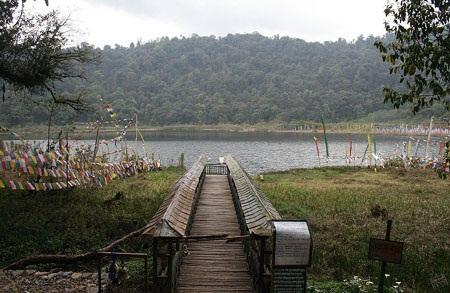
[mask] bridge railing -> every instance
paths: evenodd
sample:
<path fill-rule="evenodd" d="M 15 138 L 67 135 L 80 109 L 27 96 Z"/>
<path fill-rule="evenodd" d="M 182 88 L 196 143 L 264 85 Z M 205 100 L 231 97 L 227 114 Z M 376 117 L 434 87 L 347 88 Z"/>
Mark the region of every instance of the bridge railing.
<path fill-rule="evenodd" d="M 259 292 L 269 292 L 271 285 L 271 281 L 272 263 L 271 259 L 272 251 L 272 242 L 270 241 L 272 234 L 272 220 L 281 219 L 279 214 L 262 192 L 236 160 L 230 156 L 225 156 L 225 162 L 229 170 L 228 178 L 230 187 L 235 205 L 241 228 L 241 234 L 250 236 L 244 239 L 244 245 L 251 273 L 253 277 L 254 288 Z"/>
<path fill-rule="evenodd" d="M 164 200 L 157 212 L 147 225 L 148 227 L 142 234 L 152 239 L 152 279 L 153 287 L 152 292 L 174 292 L 176 281 L 180 266 L 184 250 L 181 240 L 183 237 L 188 236 L 198 203 L 198 200 L 206 173 L 206 156 L 201 156 L 186 173 L 183 177 L 179 179 L 169 194 Z"/>
<path fill-rule="evenodd" d="M 193 219 L 196 211 L 201 190 L 206 175 L 227 175 L 234 204 L 240 225 L 241 234 L 248 236 L 244 238 L 244 246 L 253 280 L 253 285 L 257 292 L 269 292 L 271 285 L 271 263 L 272 245 L 270 239 L 272 232 L 271 220 L 282 218 L 265 196 L 253 182 L 251 178 L 242 168 L 237 161 L 230 156 L 225 157 L 225 164 L 206 164 L 206 157 L 202 156 L 192 167 L 177 183 L 163 202 L 155 215 L 149 223 L 144 235 L 151 237 L 153 250 L 153 270 L 152 274 L 153 286 L 152 292 L 174 292 L 176 285 L 176 280 L 184 251 L 182 239 L 189 235 Z"/>
<path fill-rule="evenodd" d="M 205 168 L 206 172 L 206 175 L 228 175 L 229 173 L 229 171 L 226 164 L 206 164 Z"/>

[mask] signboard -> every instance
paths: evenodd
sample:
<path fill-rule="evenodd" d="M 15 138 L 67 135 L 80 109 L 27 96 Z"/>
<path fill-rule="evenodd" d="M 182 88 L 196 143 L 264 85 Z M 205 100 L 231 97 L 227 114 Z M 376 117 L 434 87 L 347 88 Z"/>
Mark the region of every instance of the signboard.
<path fill-rule="evenodd" d="M 276 268 L 273 272 L 273 283 L 274 293 L 285 293 L 294 292 L 292 293 L 306 292 L 307 285 L 306 278 L 306 269 Z"/>
<path fill-rule="evenodd" d="M 369 259 L 377 260 L 390 263 L 401 264 L 403 247 L 404 243 L 402 242 L 388 240 L 380 239 L 370 238 L 369 247 Z"/>
<path fill-rule="evenodd" d="M 273 221 L 274 261 L 274 267 L 295 267 L 302 268 L 310 266 L 312 250 L 312 242 L 310 230 L 307 221 L 303 220 L 281 221 Z"/>

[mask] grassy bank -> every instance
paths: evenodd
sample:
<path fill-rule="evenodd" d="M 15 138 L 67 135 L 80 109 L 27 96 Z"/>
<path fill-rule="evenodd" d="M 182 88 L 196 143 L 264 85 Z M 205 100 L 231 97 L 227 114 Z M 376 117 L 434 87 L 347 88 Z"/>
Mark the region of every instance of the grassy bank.
<path fill-rule="evenodd" d="M 183 174 L 184 170 L 172 167 L 159 172 L 142 174 L 122 180 L 115 180 L 104 188 L 76 189 L 69 191 L 57 191 L 49 193 L 36 193 L 12 191 L 8 189 L 0 189 L 0 233 L 2 241 L 0 241 L 0 267 L 26 256 L 38 254 L 52 254 L 57 253 L 74 254 L 91 251 L 104 246 L 113 240 L 122 236 L 145 225 L 157 210 L 160 204 L 174 182 Z"/>
<path fill-rule="evenodd" d="M 378 277 L 379 263 L 367 259 L 369 237 L 384 238 L 386 222 L 370 210 L 377 204 L 387 210 L 389 218 L 393 219 L 392 240 L 405 241 L 405 247 L 402 265 L 388 265 L 387 273 L 391 274 L 390 283 L 396 278 L 404 283 L 415 292 L 431 292 L 430 281 L 443 274 L 450 280 L 450 181 L 439 180 L 433 172 L 425 170 L 382 170 L 376 173 L 372 170 L 338 167 L 297 170 L 287 172 L 266 174 L 263 181 L 259 180 L 261 187 L 284 218 L 305 218 L 310 220 L 312 226 L 314 243 L 313 265 L 310 271 L 313 279 L 318 281 L 351 279 L 354 275 L 369 277 L 375 281 Z"/>

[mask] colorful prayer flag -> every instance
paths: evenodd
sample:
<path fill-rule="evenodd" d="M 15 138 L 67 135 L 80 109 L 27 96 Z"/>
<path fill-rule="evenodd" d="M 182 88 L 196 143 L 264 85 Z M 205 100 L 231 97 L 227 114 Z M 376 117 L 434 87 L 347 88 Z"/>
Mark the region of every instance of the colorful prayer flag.
<path fill-rule="evenodd" d="M 32 190 L 30 191 L 35 190 L 35 188 L 33 184 L 27 181 L 25 185 L 27 191 L 28 190 Z"/>

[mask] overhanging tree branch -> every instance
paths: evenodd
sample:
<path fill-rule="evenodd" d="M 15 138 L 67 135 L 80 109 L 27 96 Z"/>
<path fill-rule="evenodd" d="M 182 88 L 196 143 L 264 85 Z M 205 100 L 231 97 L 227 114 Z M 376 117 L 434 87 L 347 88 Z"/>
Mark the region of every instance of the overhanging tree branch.
<path fill-rule="evenodd" d="M 81 64 L 95 61 L 99 57 L 94 51 L 92 47 L 86 44 L 80 46 L 67 48 L 69 31 L 67 31 L 69 18 L 62 18 L 56 10 L 43 15 L 28 15 L 25 11 L 24 1 L 13 0 L 5 2 L 0 2 L 0 55 L 0 78 L 14 91 L 26 91 L 42 94 L 44 89 L 57 104 L 65 104 L 77 110 L 84 109 L 81 97 L 65 97 L 57 94 L 57 89 L 54 82 L 72 78 L 83 78 L 83 72 L 79 69 Z"/>

